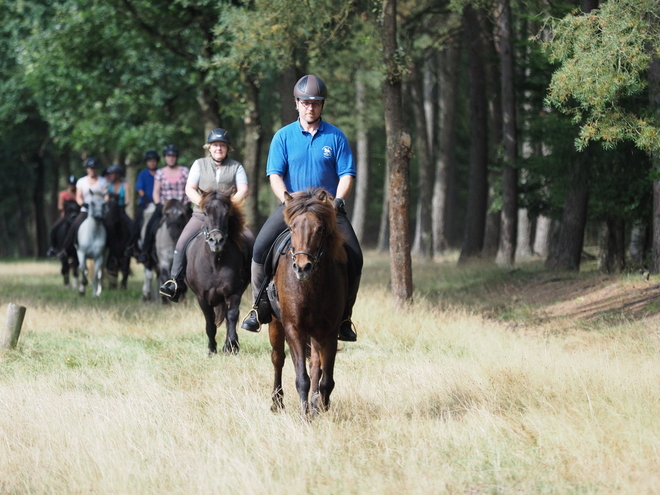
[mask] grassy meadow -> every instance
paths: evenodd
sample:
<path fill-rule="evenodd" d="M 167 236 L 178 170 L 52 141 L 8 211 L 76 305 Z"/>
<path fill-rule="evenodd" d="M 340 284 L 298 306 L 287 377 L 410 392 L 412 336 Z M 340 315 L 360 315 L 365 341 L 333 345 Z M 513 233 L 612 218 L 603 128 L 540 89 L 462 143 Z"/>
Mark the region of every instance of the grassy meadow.
<path fill-rule="evenodd" d="M 540 264 L 528 263 L 511 272 L 490 267 L 457 268 L 453 258 L 414 266 L 415 302 L 407 310 L 394 311 L 387 288 L 389 270 L 388 257 L 371 252 L 366 257 L 362 288 L 354 314 L 360 340 L 340 346 L 331 408 L 308 425 L 299 420 L 292 362 L 287 360 L 284 371 L 285 412 L 271 414 L 272 367 L 267 333 L 240 332 L 241 354 L 208 358 L 202 314 L 193 299 L 168 307 L 140 302 L 141 273 L 137 265 L 126 292 L 105 290 L 98 300 L 63 287 L 56 262 L 0 262 L 0 324 L 4 327 L 8 302 L 24 305 L 27 311 L 17 350 L 0 352 L 0 494 L 355 494 L 660 493 L 660 320 L 654 319 L 609 318 L 587 322 L 539 319 L 540 308 L 509 295 L 509 287 L 523 287 L 541 273 Z M 242 317 L 248 305 L 244 297 Z"/>

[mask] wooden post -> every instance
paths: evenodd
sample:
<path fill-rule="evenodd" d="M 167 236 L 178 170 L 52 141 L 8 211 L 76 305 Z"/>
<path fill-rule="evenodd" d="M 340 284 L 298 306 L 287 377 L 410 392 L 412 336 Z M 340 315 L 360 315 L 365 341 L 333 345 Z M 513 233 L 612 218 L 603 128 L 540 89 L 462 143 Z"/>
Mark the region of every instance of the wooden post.
<path fill-rule="evenodd" d="M 9 302 L 7 314 L 7 324 L 0 343 L 0 347 L 4 349 L 13 349 L 16 347 L 23 322 L 26 311 L 26 307 Z"/>

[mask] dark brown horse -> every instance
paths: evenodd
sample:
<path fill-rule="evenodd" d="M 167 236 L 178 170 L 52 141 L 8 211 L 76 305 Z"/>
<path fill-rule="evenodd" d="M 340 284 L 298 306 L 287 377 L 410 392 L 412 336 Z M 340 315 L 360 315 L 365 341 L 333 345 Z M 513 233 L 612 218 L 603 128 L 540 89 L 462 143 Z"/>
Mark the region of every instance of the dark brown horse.
<path fill-rule="evenodd" d="M 185 281 L 195 294 L 206 321 L 209 355 L 217 353 L 216 335 L 218 326 L 226 319 L 227 332 L 223 352 L 235 354 L 240 350 L 236 327 L 239 316 L 239 307 L 242 295 L 250 281 L 250 265 L 254 240 L 244 234 L 245 225 L 245 216 L 240 207 L 232 203 L 230 194 L 217 191 L 208 191 L 203 194 L 200 206 L 204 214 L 204 226 L 200 235 L 196 236 L 188 245 L 186 252 L 187 262 Z"/>
<path fill-rule="evenodd" d="M 271 358 L 274 367 L 273 412 L 283 408 L 282 373 L 285 358 L 285 339 L 288 344 L 296 375 L 296 388 L 299 394 L 301 415 L 306 418 L 310 412 L 314 415 L 328 407 L 331 393 L 334 387 L 333 371 L 337 349 L 337 336 L 346 302 L 348 287 L 344 239 L 337 226 L 336 215 L 331 195 L 322 189 L 311 188 L 291 195 L 286 193 L 284 218 L 291 232 L 291 250 L 282 254 L 274 278 L 274 283 L 279 300 L 279 316 L 273 318 L 269 326 L 269 335 L 272 348 Z M 308 376 L 306 362 L 306 352 L 309 344 L 310 352 L 310 372 Z M 311 402 L 309 398 L 310 387 L 312 393 Z"/>

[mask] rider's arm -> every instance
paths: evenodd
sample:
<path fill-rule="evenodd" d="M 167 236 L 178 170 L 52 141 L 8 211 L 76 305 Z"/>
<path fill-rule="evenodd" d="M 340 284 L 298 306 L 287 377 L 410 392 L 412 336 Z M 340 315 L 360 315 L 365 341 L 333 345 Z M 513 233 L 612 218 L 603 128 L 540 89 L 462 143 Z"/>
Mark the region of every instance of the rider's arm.
<path fill-rule="evenodd" d="M 275 174 L 271 174 L 269 177 L 271 188 L 278 199 L 283 203 L 285 199 L 284 194 L 287 190 L 283 178 L 279 175 Z"/>
<path fill-rule="evenodd" d="M 336 197 L 344 199 L 347 199 L 351 193 L 353 188 L 355 178 L 351 175 L 345 175 L 340 178 L 337 189 Z"/>
<path fill-rule="evenodd" d="M 235 184 L 236 189 L 236 193 L 233 195 L 232 200 L 236 203 L 238 203 L 247 197 L 249 190 L 248 184 L 244 183 L 238 183 L 240 184 Z"/>
<path fill-rule="evenodd" d="M 58 206 L 57 204 L 58 211 L 62 212 L 64 209 L 64 198 L 61 194 L 59 195 L 58 196 Z"/>
<path fill-rule="evenodd" d="M 161 181 L 157 180 L 154 183 L 153 196 L 153 200 L 155 204 L 159 204 L 160 202 L 160 182 Z"/>
<path fill-rule="evenodd" d="M 125 183 L 124 186 L 124 201 L 126 206 L 128 206 L 130 203 L 131 197 L 130 192 L 130 188 L 128 187 L 128 183 Z"/>
<path fill-rule="evenodd" d="M 185 192 L 189 200 L 195 205 L 199 205 L 201 200 L 201 195 L 198 189 L 198 183 L 194 181 L 186 181 Z"/>
<path fill-rule="evenodd" d="M 84 202 L 83 195 L 82 187 L 77 187 L 76 194 L 76 202 L 81 206 L 82 206 Z"/>

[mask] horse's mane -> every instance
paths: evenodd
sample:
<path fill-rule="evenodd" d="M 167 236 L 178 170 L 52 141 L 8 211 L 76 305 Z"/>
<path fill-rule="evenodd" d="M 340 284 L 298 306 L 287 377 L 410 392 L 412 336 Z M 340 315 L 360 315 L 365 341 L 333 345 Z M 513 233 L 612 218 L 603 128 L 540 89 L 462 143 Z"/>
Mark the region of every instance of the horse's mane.
<path fill-rule="evenodd" d="M 346 261 L 346 252 L 344 248 L 344 237 L 338 227 L 332 195 L 323 189 L 316 187 L 310 187 L 305 190 L 293 193 L 287 200 L 284 212 L 284 218 L 287 225 L 296 217 L 301 214 L 308 212 L 319 218 L 321 222 L 325 225 L 327 236 L 326 240 L 327 244 L 326 250 L 333 260 L 342 263 Z"/>
<path fill-rule="evenodd" d="M 235 203 L 231 199 L 231 192 L 224 192 L 217 190 L 210 190 L 203 193 L 199 206 L 202 211 L 211 203 L 215 201 L 219 201 L 227 206 L 229 214 L 228 223 L 228 237 L 237 245 L 242 249 L 244 241 L 243 234 L 246 224 L 245 214 L 241 206 Z"/>

